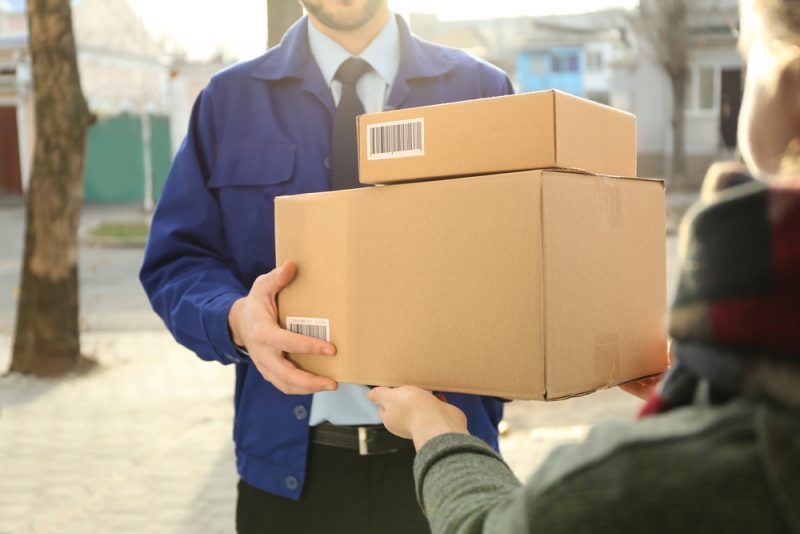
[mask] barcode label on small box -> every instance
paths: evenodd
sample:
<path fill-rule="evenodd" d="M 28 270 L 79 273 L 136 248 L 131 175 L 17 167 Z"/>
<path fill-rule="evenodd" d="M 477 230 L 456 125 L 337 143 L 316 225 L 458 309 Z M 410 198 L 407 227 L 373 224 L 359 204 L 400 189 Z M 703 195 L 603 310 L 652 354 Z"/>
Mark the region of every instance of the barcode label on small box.
<path fill-rule="evenodd" d="M 287 330 L 299 334 L 312 337 L 330 342 L 330 334 L 329 319 L 294 317 L 286 317 Z"/>
<path fill-rule="evenodd" d="M 424 118 L 380 123 L 367 125 L 367 160 L 376 160 L 420 156 L 424 156 Z"/>

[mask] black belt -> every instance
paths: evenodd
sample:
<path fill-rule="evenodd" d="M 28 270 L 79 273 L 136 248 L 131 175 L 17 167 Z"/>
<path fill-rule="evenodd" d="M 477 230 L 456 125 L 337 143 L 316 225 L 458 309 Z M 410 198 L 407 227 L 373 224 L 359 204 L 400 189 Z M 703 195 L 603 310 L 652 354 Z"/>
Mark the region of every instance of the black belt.
<path fill-rule="evenodd" d="M 350 426 L 335 425 L 328 422 L 324 422 L 318 425 L 310 427 L 310 441 L 316 444 L 356 450 L 362 455 L 386 454 L 413 447 L 413 441 L 394 436 L 382 425 Z"/>

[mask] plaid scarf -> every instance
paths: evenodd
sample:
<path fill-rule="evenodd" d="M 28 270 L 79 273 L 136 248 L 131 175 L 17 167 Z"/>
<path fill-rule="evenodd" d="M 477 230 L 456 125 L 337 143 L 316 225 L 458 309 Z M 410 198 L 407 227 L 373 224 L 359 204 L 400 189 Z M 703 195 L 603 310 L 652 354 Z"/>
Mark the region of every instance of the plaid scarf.
<path fill-rule="evenodd" d="M 681 270 L 678 290 L 671 310 L 669 333 L 673 340 L 673 366 L 640 415 L 645 416 L 698 402 L 721 403 L 736 397 L 757 398 L 800 409 L 800 180 L 784 180 L 770 186 L 747 177 L 741 172 L 715 167 L 708 174 L 700 201 L 688 213 L 681 227 Z"/>

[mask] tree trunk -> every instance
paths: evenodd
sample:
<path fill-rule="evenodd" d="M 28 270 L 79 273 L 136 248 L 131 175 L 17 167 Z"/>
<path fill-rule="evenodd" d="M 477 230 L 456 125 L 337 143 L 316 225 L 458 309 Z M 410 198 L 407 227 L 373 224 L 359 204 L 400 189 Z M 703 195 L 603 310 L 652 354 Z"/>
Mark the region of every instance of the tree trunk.
<path fill-rule="evenodd" d="M 302 16 L 303 12 L 298 0 L 267 0 L 268 45 L 268 49 L 277 45 L 288 28 Z"/>
<path fill-rule="evenodd" d="M 28 0 L 29 45 L 32 57 L 35 106 L 36 138 L 33 164 L 27 200 L 27 217 L 23 266 L 11 371 L 46 376 L 60 375 L 74 367 L 80 356 L 78 285 L 77 261 L 78 257 L 77 234 L 80 213 L 89 111 L 81 89 L 71 17 L 70 0 Z"/>
<path fill-rule="evenodd" d="M 674 189 L 681 189 L 686 187 L 688 175 L 686 150 L 685 135 L 685 115 L 686 81 L 687 78 L 685 73 L 673 73 L 671 76 L 673 99 L 672 126 L 673 146 L 671 166 L 671 184 Z"/>
<path fill-rule="evenodd" d="M 670 187 L 678 189 L 686 187 L 688 178 L 685 143 L 685 106 L 690 44 L 688 23 L 689 15 L 689 0 L 640 0 L 638 10 L 641 30 L 653 46 L 656 58 L 671 81 L 673 100 L 673 106 L 671 122 L 673 141 L 669 181 Z"/>

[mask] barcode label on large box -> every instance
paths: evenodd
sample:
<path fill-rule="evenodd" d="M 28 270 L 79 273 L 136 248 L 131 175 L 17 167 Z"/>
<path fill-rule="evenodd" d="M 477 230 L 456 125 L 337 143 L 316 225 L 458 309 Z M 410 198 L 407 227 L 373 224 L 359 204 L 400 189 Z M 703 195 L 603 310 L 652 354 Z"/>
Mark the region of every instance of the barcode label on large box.
<path fill-rule="evenodd" d="M 297 317 L 286 317 L 287 330 L 299 334 L 312 337 L 330 342 L 330 328 L 328 319 Z"/>
<path fill-rule="evenodd" d="M 367 160 L 376 160 L 420 156 L 424 156 L 424 118 L 380 123 L 367 125 Z"/>

